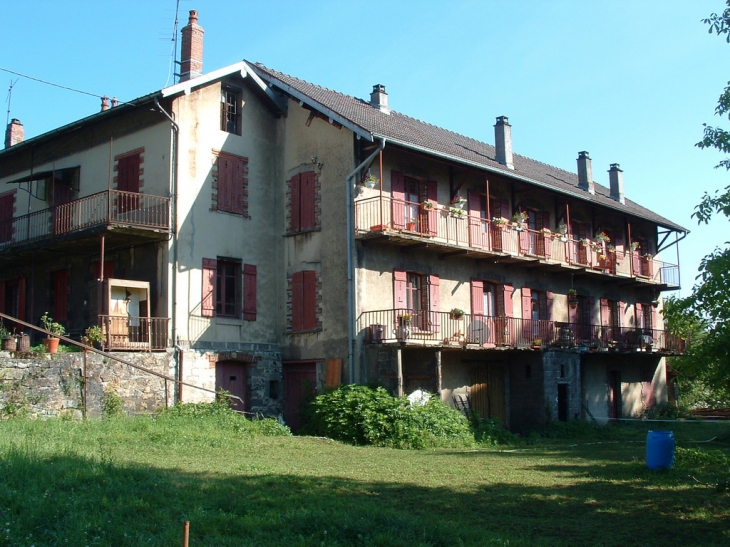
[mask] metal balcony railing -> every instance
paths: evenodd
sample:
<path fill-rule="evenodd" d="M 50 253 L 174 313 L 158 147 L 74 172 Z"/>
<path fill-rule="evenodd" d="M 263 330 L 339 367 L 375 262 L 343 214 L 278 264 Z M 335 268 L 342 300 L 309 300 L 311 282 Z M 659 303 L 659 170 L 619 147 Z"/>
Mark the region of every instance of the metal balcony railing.
<path fill-rule="evenodd" d="M 608 245 L 573 238 L 566 234 L 531 229 L 511 222 L 498 222 L 473 216 L 462 210 L 436 207 L 427 209 L 419 203 L 397 200 L 387 196 L 359 200 L 355 203 L 356 223 L 356 233 L 362 235 L 374 232 L 387 232 L 427 239 L 431 242 L 499 255 L 508 255 L 538 259 L 547 262 L 575 266 L 611 275 L 638 279 L 671 287 L 679 287 L 679 265 L 664 262 L 632 250 L 611 249 Z"/>
<path fill-rule="evenodd" d="M 375 311 L 363 312 L 358 319 L 357 328 L 366 343 L 401 342 L 412 344 L 422 342 L 437 346 L 468 346 L 486 348 L 536 348 L 541 347 L 584 348 L 597 351 L 654 351 L 680 354 L 684 352 L 685 341 L 661 329 L 589 325 L 552 321 L 465 314 L 457 316 L 449 312 L 439 312 L 424 310 L 390 309 Z"/>
<path fill-rule="evenodd" d="M 168 340 L 168 328 L 169 318 L 155 317 L 147 317 L 100 315 L 99 318 L 104 338 L 103 345 L 105 350 L 110 351 L 160 351 L 166 349 Z"/>
<path fill-rule="evenodd" d="M 99 225 L 109 225 L 126 226 L 167 231 L 170 229 L 170 199 L 165 197 L 112 190 L 98 193 L 61 205 L 6 220 L 0 221 L 0 249 L 12 247 L 22 244 L 61 236 Z"/>

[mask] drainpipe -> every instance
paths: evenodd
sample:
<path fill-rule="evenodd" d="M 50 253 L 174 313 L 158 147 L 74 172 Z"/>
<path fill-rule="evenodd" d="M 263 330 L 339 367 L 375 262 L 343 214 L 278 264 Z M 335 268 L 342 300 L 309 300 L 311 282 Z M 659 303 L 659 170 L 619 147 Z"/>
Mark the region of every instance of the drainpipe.
<path fill-rule="evenodd" d="M 350 384 L 354 383 L 354 355 L 355 333 L 356 293 L 356 281 L 354 267 L 353 255 L 355 247 L 354 242 L 355 237 L 354 220 L 354 201 L 352 196 L 353 184 L 353 178 L 380 153 L 385 148 L 386 138 L 381 138 L 380 146 L 366 159 L 355 168 L 346 178 L 347 220 L 347 229 L 348 233 L 347 242 L 347 269 L 348 291 L 348 346 L 349 378 Z M 382 171 L 380 175 L 382 188 Z"/>
<path fill-rule="evenodd" d="M 177 323 L 176 319 L 177 311 L 177 281 L 178 259 L 178 239 L 177 234 L 178 202 L 177 198 L 178 184 L 178 153 L 179 127 L 173 118 L 160 104 L 156 96 L 154 102 L 159 111 L 170 120 L 174 134 L 172 146 L 171 171 L 171 184 L 172 216 L 171 220 L 173 255 L 173 264 L 171 284 L 172 300 L 171 335 L 171 340 L 173 345 L 177 345 Z M 178 370 L 179 381 L 182 382 L 182 351 L 179 351 Z M 180 390 L 178 395 L 181 401 L 182 391 L 182 384 L 180 384 Z"/>

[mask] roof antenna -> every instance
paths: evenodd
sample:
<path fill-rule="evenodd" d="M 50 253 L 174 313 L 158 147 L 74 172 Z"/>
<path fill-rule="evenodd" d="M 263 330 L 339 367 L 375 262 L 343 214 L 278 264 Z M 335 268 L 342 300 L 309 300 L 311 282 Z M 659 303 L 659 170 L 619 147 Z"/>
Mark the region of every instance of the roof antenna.
<path fill-rule="evenodd" d="M 165 85 L 166 88 L 169 84 L 170 76 L 175 74 L 175 68 L 179 63 L 177 57 L 178 49 L 177 45 L 178 37 L 178 27 L 179 23 L 178 19 L 179 7 L 180 0 L 176 0 L 176 5 L 174 25 L 172 39 L 172 46 L 170 67 L 168 71 L 168 76 Z"/>
<path fill-rule="evenodd" d="M 11 104 L 12 90 L 15 84 L 17 84 L 18 80 L 17 78 L 14 83 L 11 78 L 11 81 L 9 87 L 8 94 L 6 102 L 8 103 L 6 122 L 6 128 L 10 121 L 10 108 Z"/>

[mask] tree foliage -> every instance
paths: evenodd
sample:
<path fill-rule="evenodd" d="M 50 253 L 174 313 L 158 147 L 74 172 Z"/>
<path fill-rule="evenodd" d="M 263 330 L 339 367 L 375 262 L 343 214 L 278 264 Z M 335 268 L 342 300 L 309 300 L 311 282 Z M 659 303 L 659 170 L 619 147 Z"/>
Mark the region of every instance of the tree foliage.
<path fill-rule="evenodd" d="M 683 372 L 723 390 L 730 386 L 730 242 L 725 242 L 726 248 L 718 248 L 703 258 L 699 266 L 699 274 L 691 295 L 683 299 L 669 299 L 665 306 L 665 316 L 670 330 L 692 340 L 688 347 L 684 358 L 672 364 Z M 721 216 L 720 222 L 730 221 L 730 184 L 713 194 L 705 193 L 692 215 L 699 224 L 708 224 L 714 217 Z M 730 153 L 730 132 L 720 127 L 711 127 L 704 123 L 704 135 L 702 140 L 695 145 L 700 148 L 714 148 L 725 154 Z M 720 14 L 714 14 L 703 20 L 711 34 L 724 35 L 730 44 L 730 0 L 726 0 L 726 9 Z M 720 96 L 715 112 L 718 116 L 730 118 L 730 81 Z M 724 167 L 730 171 L 730 158 L 725 158 L 715 168 Z"/>

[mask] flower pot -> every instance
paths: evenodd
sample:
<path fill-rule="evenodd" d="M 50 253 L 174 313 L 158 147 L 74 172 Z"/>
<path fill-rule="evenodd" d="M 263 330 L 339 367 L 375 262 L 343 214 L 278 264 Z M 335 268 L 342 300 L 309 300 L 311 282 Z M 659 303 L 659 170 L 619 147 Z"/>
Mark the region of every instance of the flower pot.
<path fill-rule="evenodd" d="M 375 186 L 377 181 L 370 179 L 364 182 L 365 187 L 369 189 L 373 189 Z"/>
<path fill-rule="evenodd" d="M 53 337 L 50 337 L 43 339 L 43 342 L 47 353 L 51 354 L 55 354 L 57 353 L 60 340 L 61 339 Z"/>
<path fill-rule="evenodd" d="M 2 339 L 2 351 L 16 351 L 17 347 L 17 342 L 16 338 L 12 336 L 7 337 Z"/>
<path fill-rule="evenodd" d="M 463 318 L 463 314 L 458 314 L 451 313 L 450 312 L 449 317 L 451 320 L 460 320 Z"/>
<path fill-rule="evenodd" d="M 414 222 L 408 222 L 406 225 L 406 229 L 409 231 L 416 231 L 416 223 Z"/>

